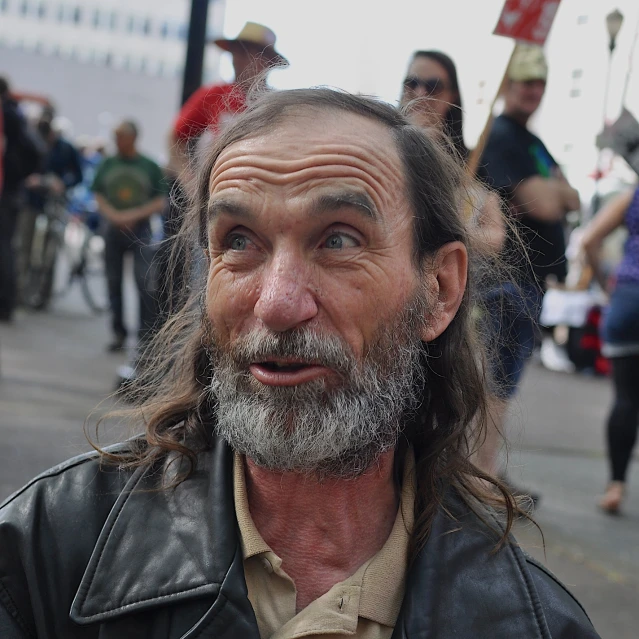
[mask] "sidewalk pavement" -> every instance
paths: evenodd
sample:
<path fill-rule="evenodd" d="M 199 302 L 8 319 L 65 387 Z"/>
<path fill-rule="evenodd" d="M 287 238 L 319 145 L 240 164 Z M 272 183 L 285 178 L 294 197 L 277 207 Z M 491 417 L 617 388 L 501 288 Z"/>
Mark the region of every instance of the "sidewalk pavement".
<path fill-rule="evenodd" d="M 91 449 L 82 429 L 86 419 L 93 411 L 96 419 L 111 403 L 108 397 L 115 388 L 117 367 L 126 362 L 127 353 L 107 354 L 104 349 L 110 338 L 107 315 L 94 316 L 85 305 L 78 291 L 74 289 L 64 298 L 54 301 L 49 312 L 38 314 L 19 309 L 12 325 L 0 325 L 0 430 L 3 436 L 0 451 L 0 500 L 22 485 L 36 474 L 65 459 Z M 102 443 L 119 438 L 120 434 L 112 432 Z"/>
<path fill-rule="evenodd" d="M 639 618 L 639 471 L 632 473 L 624 516 L 613 518 L 600 513 L 595 506 L 596 496 L 604 489 L 607 473 L 603 447 L 603 425 L 610 401 L 610 386 L 607 380 L 549 373 L 533 363 L 529 368 L 508 429 L 513 446 L 510 458 L 511 480 L 543 493 L 535 518 L 545 534 L 545 556 L 540 537 L 531 526 L 518 524 L 517 535 L 523 546 L 547 565 L 567 584 L 585 606 L 602 638 L 637 639 Z M 90 449 L 81 428 L 86 416 L 113 391 L 117 367 L 126 361 L 126 355 L 107 355 L 104 348 L 109 339 L 106 317 L 91 316 L 77 293 L 56 301 L 50 312 L 44 314 L 21 311 L 12 326 L 0 325 L 0 428 L 3 436 L 0 451 L 0 500 L 39 472 L 75 454 Z M 101 440 L 102 445 L 121 438 L 125 433 L 116 429 Z M 108 398 L 97 413 L 110 404 Z M 129 322 L 136 309 L 129 309 Z"/>

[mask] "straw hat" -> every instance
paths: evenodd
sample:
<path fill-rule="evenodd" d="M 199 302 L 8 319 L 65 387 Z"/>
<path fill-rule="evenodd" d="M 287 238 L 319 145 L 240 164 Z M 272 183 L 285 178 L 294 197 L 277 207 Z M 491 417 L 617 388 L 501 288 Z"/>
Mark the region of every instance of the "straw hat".
<path fill-rule="evenodd" d="M 513 53 L 508 69 L 508 78 L 514 81 L 547 80 L 548 66 L 542 47 L 534 45 L 518 43 Z"/>
<path fill-rule="evenodd" d="M 222 49 L 232 53 L 240 47 L 261 52 L 269 57 L 274 66 L 288 66 L 290 62 L 275 50 L 276 36 L 274 32 L 266 26 L 253 22 L 247 22 L 235 39 L 216 39 L 212 42 Z"/>

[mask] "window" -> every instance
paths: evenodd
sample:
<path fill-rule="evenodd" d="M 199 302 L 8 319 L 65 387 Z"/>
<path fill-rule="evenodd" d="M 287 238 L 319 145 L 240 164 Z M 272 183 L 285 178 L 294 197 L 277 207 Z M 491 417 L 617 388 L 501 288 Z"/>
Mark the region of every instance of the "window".
<path fill-rule="evenodd" d="M 29 9 L 29 5 L 27 1 L 28 0 L 23 0 L 23 1 L 20 6 L 20 14 L 24 16 L 28 15 Z"/>
<path fill-rule="evenodd" d="M 9 5 L 8 0 L 0 0 L 0 12 L 6 13 L 8 10 Z"/>
<path fill-rule="evenodd" d="M 574 89 L 571 89 L 569 94 L 571 98 L 575 98 L 580 97 L 581 93 L 580 89 L 576 88 L 572 88 Z"/>
<path fill-rule="evenodd" d="M 39 6 L 38 7 L 38 17 L 41 21 L 42 20 L 46 18 L 47 10 L 46 4 L 44 2 L 40 2 Z"/>
<path fill-rule="evenodd" d="M 81 21 L 82 17 L 82 11 L 80 7 L 76 6 L 73 12 L 73 22 L 78 25 Z"/>
<path fill-rule="evenodd" d="M 581 69 L 574 69 L 572 73 L 572 78 L 575 79 L 580 79 L 583 75 L 583 70 Z"/>
<path fill-rule="evenodd" d="M 147 70 L 148 65 L 148 61 L 147 58 L 142 58 L 140 62 L 140 66 L 139 68 L 140 72 L 145 73 Z"/>
<path fill-rule="evenodd" d="M 126 28 L 127 32 L 131 33 L 134 31 L 135 27 L 135 17 L 130 15 L 127 21 L 127 26 Z"/>
<path fill-rule="evenodd" d="M 188 33 L 188 28 L 186 24 L 182 23 L 178 26 L 177 36 L 179 40 L 186 40 Z"/>
<path fill-rule="evenodd" d="M 113 62 L 113 56 L 111 52 L 107 52 L 104 61 L 105 66 L 110 67 L 112 66 Z"/>
<path fill-rule="evenodd" d="M 63 22 L 65 18 L 66 10 L 65 12 L 65 8 L 62 4 L 58 7 L 57 18 L 58 22 Z"/>
<path fill-rule="evenodd" d="M 109 27 L 111 31 L 112 31 L 116 30 L 117 26 L 117 13 L 114 11 L 112 11 L 109 18 Z"/>
<path fill-rule="evenodd" d="M 92 24 L 94 28 L 99 28 L 101 19 L 101 13 L 99 9 L 96 9 L 93 14 L 92 20 Z"/>
<path fill-rule="evenodd" d="M 144 21 L 142 28 L 144 35 L 150 35 L 152 28 L 152 22 L 150 18 L 146 18 Z"/>
<path fill-rule="evenodd" d="M 583 25 L 588 23 L 588 16 L 586 15 L 579 15 L 577 18 L 577 24 L 579 25 Z"/>
<path fill-rule="evenodd" d="M 160 26 L 160 36 L 162 39 L 166 39 L 168 37 L 170 29 L 168 21 L 163 21 L 161 25 Z"/>

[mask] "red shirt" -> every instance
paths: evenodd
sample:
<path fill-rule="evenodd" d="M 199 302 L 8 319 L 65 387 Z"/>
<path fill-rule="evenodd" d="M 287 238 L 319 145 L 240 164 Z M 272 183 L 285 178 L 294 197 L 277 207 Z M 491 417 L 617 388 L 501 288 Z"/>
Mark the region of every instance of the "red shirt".
<path fill-rule="evenodd" d="M 199 136 L 205 129 L 209 129 L 216 133 L 226 120 L 230 119 L 236 114 L 244 110 L 245 106 L 246 96 L 240 87 L 234 84 L 222 84 L 200 88 L 189 98 L 180 111 L 174 125 L 174 132 L 178 140 L 186 140 Z"/>

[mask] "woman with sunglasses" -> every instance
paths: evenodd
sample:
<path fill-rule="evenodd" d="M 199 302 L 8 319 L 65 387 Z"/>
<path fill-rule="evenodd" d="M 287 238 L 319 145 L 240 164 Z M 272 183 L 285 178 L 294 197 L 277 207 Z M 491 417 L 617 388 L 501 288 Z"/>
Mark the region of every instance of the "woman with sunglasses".
<path fill-rule="evenodd" d="M 401 107 L 407 110 L 412 120 L 417 124 L 428 128 L 433 127 L 442 130 L 448 137 L 456 151 L 462 159 L 467 160 L 468 151 L 463 138 L 463 111 L 455 64 L 449 56 L 439 51 L 429 50 L 421 50 L 414 53 L 405 78 L 400 103 Z"/>

